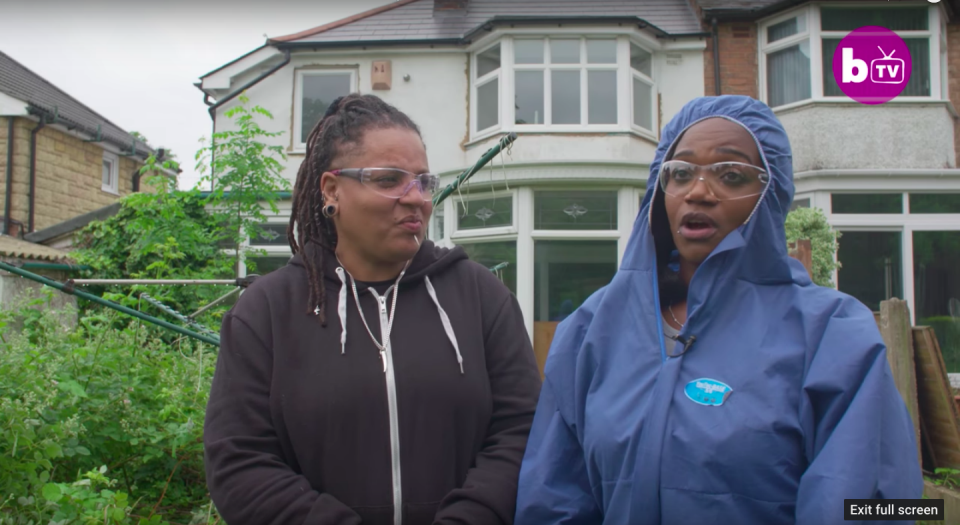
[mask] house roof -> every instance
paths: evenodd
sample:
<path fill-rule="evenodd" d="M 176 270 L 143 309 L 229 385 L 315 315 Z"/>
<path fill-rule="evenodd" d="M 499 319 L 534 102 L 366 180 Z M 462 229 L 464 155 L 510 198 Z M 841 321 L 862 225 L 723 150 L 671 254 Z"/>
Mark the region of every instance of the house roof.
<path fill-rule="evenodd" d="M 29 242 L 5 235 L 0 235 L 0 257 L 21 259 L 25 260 L 59 262 L 68 261 L 69 257 L 66 252 L 46 246 Z"/>
<path fill-rule="evenodd" d="M 797 5 L 807 3 L 811 0 L 695 0 L 702 11 L 703 18 L 707 20 L 714 18 L 727 20 L 734 19 L 752 20 L 770 15 Z M 960 9 L 960 0 L 947 0 L 942 3 L 952 19 Z"/>
<path fill-rule="evenodd" d="M 28 103 L 32 114 L 46 117 L 49 124 L 54 117 L 69 129 L 76 129 L 88 135 L 96 136 L 99 127 L 103 140 L 127 152 L 135 142 L 129 133 L 18 62 L 0 50 L 0 92 Z M 136 152 L 141 158 L 153 154 L 154 150 L 141 141 L 135 141 Z"/>
<path fill-rule="evenodd" d="M 115 202 L 109 205 L 72 218 L 44 229 L 35 231 L 24 235 L 25 240 L 34 243 L 44 243 L 70 233 L 75 232 L 85 227 L 92 222 L 97 221 L 103 221 L 119 212 L 122 206 L 120 202 Z"/>
<path fill-rule="evenodd" d="M 269 43 L 279 46 L 301 44 L 329 45 L 386 42 L 390 43 L 468 40 L 475 32 L 486 25 L 501 22 L 535 22 L 544 20 L 597 21 L 601 19 L 634 19 L 670 35 L 701 34 L 702 28 L 692 6 L 684 0 L 468 0 L 466 9 L 434 13 L 434 0 L 402 0 L 335 22 L 297 33 L 270 39 Z"/>

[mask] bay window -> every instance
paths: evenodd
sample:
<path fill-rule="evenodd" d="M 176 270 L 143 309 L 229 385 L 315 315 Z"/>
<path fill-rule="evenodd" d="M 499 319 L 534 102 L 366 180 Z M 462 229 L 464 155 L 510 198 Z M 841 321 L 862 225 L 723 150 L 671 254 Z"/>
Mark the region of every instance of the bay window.
<path fill-rule="evenodd" d="M 641 45 L 622 36 L 592 37 L 561 35 L 547 37 L 518 35 L 504 38 L 499 42 L 474 54 L 472 62 L 472 129 L 474 136 L 496 131 L 625 131 L 629 129 L 644 130 L 652 133 L 656 128 L 656 85 L 654 81 L 653 54 Z"/>
<path fill-rule="evenodd" d="M 833 76 L 833 55 L 842 38 L 855 29 L 865 26 L 876 25 L 888 28 L 903 38 L 910 51 L 913 66 L 910 80 L 898 99 L 921 98 L 941 98 L 946 95 L 941 78 L 941 68 L 945 61 L 943 45 L 942 24 L 937 7 L 920 5 L 884 5 L 872 6 L 812 6 L 793 11 L 763 23 L 759 34 L 761 51 L 760 72 L 762 97 L 772 108 L 806 100 L 841 99 L 846 98 Z"/>

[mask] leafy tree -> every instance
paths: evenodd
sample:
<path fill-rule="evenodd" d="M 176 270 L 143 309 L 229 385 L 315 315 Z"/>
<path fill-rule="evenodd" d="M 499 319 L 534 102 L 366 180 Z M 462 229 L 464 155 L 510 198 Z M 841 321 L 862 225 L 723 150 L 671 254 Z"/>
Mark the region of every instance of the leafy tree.
<path fill-rule="evenodd" d="M 811 240 L 812 258 L 812 279 L 816 284 L 827 287 L 835 287 L 832 280 L 833 272 L 840 266 L 835 257 L 838 247 L 838 238 L 842 235 L 831 227 L 823 211 L 818 208 L 798 208 L 787 215 L 785 227 L 788 243 L 803 239 Z"/>
<path fill-rule="evenodd" d="M 249 100 L 244 93 L 238 97 L 240 104 L 228 110 L 224 115 L 234 120 L 234 129 L 215 133 L 209 146 L 205 146 L 196 154 L 197 170 L 205 176 L 201 181 L 209 183 L 214 188 L 206 202 L 213 216 L 226 231 L 234 247 L 238 273 L 241 259 L 241 246 L 247 238 L 256 238 L 263 230 L 260 226 L 268 219 L 263 209 L 268 208 L 275 214 L 279 212 L 276 203 L 279 191 L 289 191 L 291 183 L 282 176 L 283 165 L 279 160 L 286 160 L 283 146 L 266 144 L 284 132 L 269 132 L 260 127 L 255 117 L 259 115 L 270 119 L 274 118 L 269 111 L 259 106 L 248 107 Z"/>

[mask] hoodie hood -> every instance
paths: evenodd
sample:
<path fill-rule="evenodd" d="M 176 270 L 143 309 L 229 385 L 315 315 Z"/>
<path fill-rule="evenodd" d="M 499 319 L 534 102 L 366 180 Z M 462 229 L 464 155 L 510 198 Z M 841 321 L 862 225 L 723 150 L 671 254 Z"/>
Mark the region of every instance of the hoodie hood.
<path fill-rule="evenodd" d="M 794 196 L 792 155 L 787 134 L 781 123 L 767 105 L 750 97 L 735 95 L 699 98 L 685 105 L 663 130 L 661 140 L 650 168 L 645 196 L 625 253 L 623 269 L 651 270 L 656 261 L 650 255 L 654 249 L 651 221 L 667 220 L 662 206 L 656 206 L 658 193 L 662 195 L 659 183 L 659 167 L 669 157 L 683 133 L 696 123 L 709 118 L 724 118 L 738 124 L 748 131 L 756 142 L 764 167 L 771 179 L 752 214 L 743 225 L 729 234 L 721 242 L 697 273 L 720 273 L 724 277 L 743 279 L 760 284 L 795 282 L 802 284 L 809 281 L 805 271 L 788 256 L 784 224 Z"/>
<path fill-rule="evenodd" d="M 446 248 L 441 247 L 429 240 L 424 240 L 419 250 L 415 255 L 401 280 L 401 284 L 406 284 L 422 280 L 425 277 L 439 274 L 457 262 L 469 258 L 462 247 Z M 324 255 L 323 275 L 325 279 L 339 283 L 340 279 L 337 273 L 337 269 L 340 265 L 333 249 L 314 243 L 310 243 L 305 248 L 304 252 L 294 255 L 288 263 L 303 268 L 303 256 L 316 257 L 322 249 Z M 373 283 L 357 282 L 358 289 L 363 290 L 370 286 L 375 286 L 379 284 L 393 284 L 395 278 L 381 283 Z"/>
<path fill-rule="evenodd" d="M 422 281 L 437 311 L 447 338 L 453 346 L 461 374 L 464 373 L 462 353 L 448 314 L 440 303 L 430 276 L 439 274 L 459 261 L 468 259 L 466 253 L 460 246 L 450 249 L 438 247 L 431 241 L 425 240 L 418 251 L 399 277 L 399 289 L 394 289 L 397 279 L 378 283 L 369 283 L 357 281 L 341 266 L 333 248 L 314 243 L 308 244 L 303 254 L 296 254 L 289 263 L 305 269 L 302 255 L 308 257 L 316 257 L 323 253 L 323 279 L 339 284 L 338 299 L 336 309 L 341 327 L 340 341 L 341 353 L 346 353 L 349 295 L 353 295 L 357 313 L 361 318 L 370 338 L 379 346 L 388 346 L 397 302 L 396 298 L 401 289 L 411 289 Z M 375 337 L 368 321 L 364 316 L 360 302 L 360 292 L 371 293 L 383 306 L 392 298 L 392 310 L 384 311 L 381 315 L 386 316 L 387 326 L 380 329 L 384 339 L 379 340 Z M 378 292 L 377 287 L 388 286 L 382 295 Z M 319 315 L 320 308 L 318 304 L 315 311 Z M 386 372 L 386 360 L 383 368 Z"/>

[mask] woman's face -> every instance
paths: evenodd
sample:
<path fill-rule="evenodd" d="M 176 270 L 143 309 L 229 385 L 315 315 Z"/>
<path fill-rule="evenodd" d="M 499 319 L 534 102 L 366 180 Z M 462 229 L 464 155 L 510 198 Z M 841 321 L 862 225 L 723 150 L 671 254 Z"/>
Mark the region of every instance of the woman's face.
<path fill-rule="evenodd" d="M 730 232 L 742 225 L 750 215 L 761 195 L 729 200 L 719 200 L 706 181 L 696 180 L 685 195 L 677 196 L 664 193 L 665 207 L 673 240 L 682 259 L 694 264 L 700 264 Z M 738 124 L 722 118 L 712 118 L 697 123 L 686 131 L 676 146 L 672 159 L 679 160 L 703 166 L 721 162 L 740 162 L 763 168 L 757 146 L 750 133 Z"/>
<path fill-rule="evenodd" d="M 389 265 L 409 260 L 417 253 L 433 208 L 431 197 L 423 194 L 415 187 L 399 199 L 383 196 L 355 179 L 326 172 L 321 181 L 321 190 L 325 197 L 325 204 L 337 205 L 337 213 L 334 218 L 338 239 L 338 250 L 350 250 L 372 263 Z M 421 138 L 415 131 L 404 128 L 369 129 L 358 144 L 345 146 L 338 157 L 331 164 L 330 170 L 353 168 L 397 168 L 416 174 L 427 173 L 429 169 L 425 149 Z"/>

